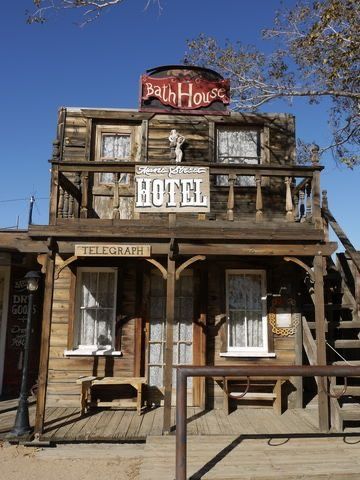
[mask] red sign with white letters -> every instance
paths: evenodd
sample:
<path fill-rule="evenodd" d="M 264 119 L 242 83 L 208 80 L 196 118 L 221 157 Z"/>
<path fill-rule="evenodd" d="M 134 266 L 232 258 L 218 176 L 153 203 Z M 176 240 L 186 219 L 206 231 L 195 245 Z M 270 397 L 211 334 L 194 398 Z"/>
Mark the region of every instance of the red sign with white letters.
<path fill-rule="evenodd" d="M 227 113 L 227 106 L 230 102 L 230 81 L 224 79 L 215 72 L 197 67 L 174 66 L 172 67 L 159 67 L 148 74 L 141 77 L 140 107 L 141 111 L 166 112 L 197 113 L 206 113 L 219 114 L 223 115 Z"/>
<path fill-rule="evenodd" d="M 217 100 L 226 105 L 230 103 L 229 92 L 229 80 L 222 80 L 218 82 L 211 82 L 203 79 L 189 80 L 184 79 L 180 80 L 176 77 L 158 78 L 154 78 L 144 75 L 142 78 L 142 100 L 147 100 L 152 97 L 158 99 L 164 105 L 168 105 L 177 109 L 192 110 L 203 107 L 207 107 Z"/>

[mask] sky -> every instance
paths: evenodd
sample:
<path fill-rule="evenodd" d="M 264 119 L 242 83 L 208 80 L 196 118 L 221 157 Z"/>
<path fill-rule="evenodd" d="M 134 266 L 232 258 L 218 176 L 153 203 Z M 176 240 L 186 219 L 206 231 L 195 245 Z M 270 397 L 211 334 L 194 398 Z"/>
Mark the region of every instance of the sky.
<path fill-rule="evenodd" d="M 280 6 L 280 0 L 177 0 L 161 0 L 162 12 L 154 5 L 144 8 L 147 0 L 125 0 L 122 5 L 82 28 L 76 24 L 81 18 L 69 12 L 53 16 L 45 25 L 26 25 L 25 10 L 31 8 L 32 0 L 5 1 L 1 8 L 0 27 L 0 104 L 3 112 L 0 118 L 0 227 L 27 226 L 30 195 L 34 195 L 36 200 L 33 215 L 33 223 L 48 224 L 49 172 L 52 142 L 56 132 L 57 110 L 62 106 L 137 108 L 139 76 L 153 66 L 181 63 L 186 49 L 186 40 L 194 38 L 200 33 L 215 36 L 221 43 L 228 39 L 269 48 L 260 38 L 261 29 L 271 26 L 275 11 Z M 360 249 L 360 225 L 358 212 L 360 196 L 360 168 L 352 170 L 336 165 L 330 154 L 321 160 L 326 168 L 322 174 L 321 187 L 327 189 L 330 209 L 356 248 Z M 265 111 L 288 112 L 296 115 L 297 136 L 307 141 L 325 144 L 330 138 L 326 115 L 326 104 L 310 105 L 299 99 L 292 108 L 282 101 L 268 106 Z M 286 0 L 288 6 L 294 4 L 294 0 Z"/>

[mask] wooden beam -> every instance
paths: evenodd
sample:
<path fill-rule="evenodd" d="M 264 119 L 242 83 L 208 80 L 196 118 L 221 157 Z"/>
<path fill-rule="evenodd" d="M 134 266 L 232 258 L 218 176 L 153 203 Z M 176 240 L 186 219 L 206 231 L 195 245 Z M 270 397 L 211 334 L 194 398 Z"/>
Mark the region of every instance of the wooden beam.
<path fill-rule="evenodd" d="M 49 356 L 50 336 L 51 327 L 52 307 L 54 281 L 55 261 L 55 254 L 50 252 L 47 259 L 45 282 L 43 307 L 42 320 L 42 328 L 40 352 L 40 356 L 38 382 L 38 389 L 36 410 L 35 425 L 34 430 L 35 436 L 39 436 L 43 432 L 45 416 L 46 398 L 48 367 Z"/>
<path fill-rule="evenodd" d="M 315 311 L 316 335 L 317 357 L 317 365 L 326 365 L 326 347 L 325 324 L 324 293 L 323 281 L 324 261 L 323 257 L 319 255 L 316 255 L 313 262 L 314 268 L 314 277 L 315 281 L 314 288 L 315 303 L 314 301 Z M 329 412 L 328 397 L 323 388 L 318 388 L 318 403 L 319 427 L 322 432 L 327 432 L 329 429 Z"/>
<path fill-rule="evenodd" d="M 166 217 L 156 219 L 155 223 L 153 218 L 137 220 L 110 220 L 88 219 L 58 219 L 58 226 L 32 226 L 29 230 L 29 237 L 37 239 L 50 236 L 63 239 L 70 238 L 91 238 L 96 239 L 111 238 L 115 235 L 118 239 L 123 238 L 154 238 L 163 239 L 176 238 L 197 240 L 202 239 L 207 241 L 216 240 L 228 240 L 237 241 L 240 237 L 243 241 L 250 240 L 264 240 L 268 242 L 288 241 L 293 242 L 295 238 L 303 243 L 313 241 L 319 242 L 324 240 L 324 230 L 315 229 L 312 225 L 303 223 L 276 222 L 256 224 L 252 221 L 232 221 L 218 220 L 214 221 L 206 220 L 197 223 L 184 219 L 178 219 L 176 225 L 170 228 Z"/>
<path fill-rule="evenodd" d="M 322 255 L 326 256 L 331 255 L 337 248 L 337 242 L 331 242 L 321 245 L 287 244 L 203 244 L 191 244 L 179 243 L 179 254 L 189 254 L 218 255 L 236 255 L 255 256 L 259 255 L 270 256 L 291 256 L 289 255 L 306 256 Z"/>
<path fill-rule="evenodd" d="M 164 406 L 163 429 L 163 434 L 169 434 L 171 425 L 171 408 L 172 386 L 173 354 L 173 329 L 175 317 L 175 261 L 168 257 L 167 274 L 167 288 L 166 311 L 166 333 L 165 356 L 164 381 Z"/>

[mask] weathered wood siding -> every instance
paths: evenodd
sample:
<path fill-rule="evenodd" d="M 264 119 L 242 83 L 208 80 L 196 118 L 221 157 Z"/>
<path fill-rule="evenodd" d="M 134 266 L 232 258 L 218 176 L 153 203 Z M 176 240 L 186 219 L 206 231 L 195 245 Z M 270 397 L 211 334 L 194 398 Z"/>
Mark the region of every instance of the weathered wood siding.
<path fill-rule="evenodd" d="M 50 353 L 48 371 L 47 406 L 79 406 L 80 385 L 76 385 L 76 380 L 81 376 L 93 375 L 104 376 L 134 376 L 134 359 L 135 297 L 136 293 L 135 282 L 135 270 L 126 265 L 121 269 L 119 269 L 117 318 L 121 323 L 121 344 L 122 357 L 75 357 L 65 357 L 64 352 L 68 347 L 68 336 L 72 314 L 71 309 L 71 272 L 69 268 L 65 268 L 60 274 L 54 285 L 53 306 L 50 340 Z M 55 263 L 59 264 L 62 261 L 58 255 Z M 120 316 L 125 319 L 121 322 Z"/>
<path fill-rule="evenodd" d="M 133 139 L 137 145 L 132 156 L 132 161 L 170 162 L 169 134 L 173 128 L 186 138 L 183 148 L 183 162 L 207 162 L 211 163 L 216 161 L 216 132 L 218 127 L 231 126 L 258 128 L 261 133 L 260 137 L 261 151 L 261 163 L 280 165 L 293 164 L 295 159 L 295 144 L 294 117 L 286 114 L 265 114 L 261 115 L 233 113 L 229 116 L 179 115 L 170 115 L 158 114 L 147 120 L 149 115 L 138 113 L 95 110 L 92 119 L 90 111 L 78 109 L 61 109 L 59 113 L 58 126 L 58 139 L 60 143 L 60 158 L 62 162 L 75 161 L 95 161 L 96 132 L 99 125 L 117 127 L 126 125 L 137 128 L 137 132 Z M 60 187 L 59 201 L 62 205 L 58 217 L 71 219 L 79 216 L 80 190 L 80 178 L 73 173 L 60 174 Z M 96 174 L 89 174 L 89 201 L 88 218 L 113 218 L 113 187 L 109 186 L 96 187 Z M 285 188 L 283 180 L 264 178 L 262 182 L 263 188 L 264 220 L 274 220 L 274 214 L 283 220 L 285 209 Z M 252 218 L 255 214 L 256 188 L 235 187 L 235 201 L 234 214 L 237 219 Z M 211 214 L 219 219 L 225 219 L 228 196 L 228 187 L 217 187 L 215 175 L 211 179 Z M 121 219 L 133 219 L 133 199 L 134 189 L 132 181 L 128 187 L 121 187 L 119 215 Z"/>
<path fill-rule="evenodd" d="M 270 327 L 268 332 L 270 351 L 275 352 L 276 357 L 226 357 L 220 356 L 222 349 L 222 329 L 227 327 L 224 323 L 220 328 L 216 326 L 218 322 L 215 317 L 222 314 L 226 313 L 225 280 L 225 273 L 227 269 L 266 269 L 266 291 L 270 300 L 270 294 L 278 294 L 281 287 L 286 287 L 289 294 L 295 297 L 298 290 L 299 279 L 293 266 L 271 259 L 259 258 L 248 259 L 244 257 L 242 261 L 231 261 L 208 262 L 208 310 L 207 320 L 208 330 L 206 352 L 206 365 L 290 365 L 295 364 L 295 336 L 283 337 L 272 333 Z M 219 385 L 215 382 L 207 380 L 207 402 L 209 406 L 221 407 L 223 400 L 223 392 Z M 269 311 L 270 304 L 268 299 L 267 311 Z"/>

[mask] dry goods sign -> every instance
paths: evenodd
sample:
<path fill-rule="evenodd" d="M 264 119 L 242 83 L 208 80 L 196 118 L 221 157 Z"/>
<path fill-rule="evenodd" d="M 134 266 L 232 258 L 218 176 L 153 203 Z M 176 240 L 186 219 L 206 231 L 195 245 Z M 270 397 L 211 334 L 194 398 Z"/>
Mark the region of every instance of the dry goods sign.
<path fill-rule="evenodd" d="M 165 165 L 163 166 L 137 166 L 135 172 L 135 211 L 152 213 L 157 212 L 194 212 L 201 213 L 210 211 L 209 180 L 209 167 L 202 167 L 178 165 L 170 166 Z"/>

